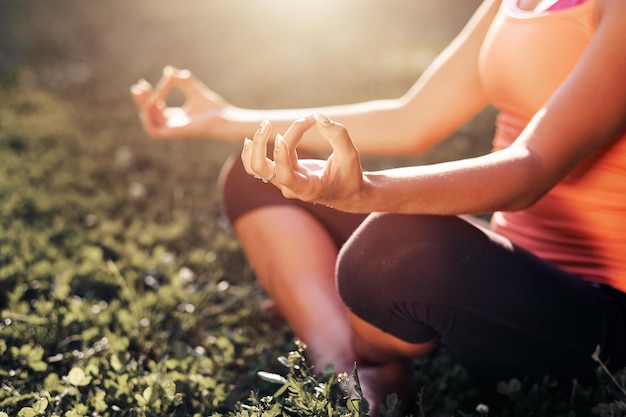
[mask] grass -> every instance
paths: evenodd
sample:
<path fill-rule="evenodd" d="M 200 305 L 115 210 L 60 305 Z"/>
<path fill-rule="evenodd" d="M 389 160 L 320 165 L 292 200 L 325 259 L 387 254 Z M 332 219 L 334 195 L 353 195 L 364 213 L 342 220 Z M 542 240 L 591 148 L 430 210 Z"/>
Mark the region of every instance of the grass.
<path fill-rule="evenodd" d="M 98 134 L 86 133 L 85 126 L 96 126 L 99 120 L 78 118 L 73 105 L 46 91 L 5 84 L 0 111 L 0 265 L 0 416 L 177 416 L 364 415 L 368 405 L 358 400 L 346 401 L 344 375 L 337 376 L 330 370 L 313 370 L 306 365 L 305 350 L 286 326 L 277 325 L 258 311 L 264 295 L 242 255 L 240 247 L 221 214 L 215 183 L 219 171 L 205 168 L 207 155 L 222 159 L 233 150 L 201 142 L 183 143 L 132 141 L 104 127 Z M 613 375 L 599 367 L 599 384 L 592 386 L 560 385 L 550 380 L 529 387 L 517 381 L 501 382 L 497 394 L 487 396 L 474 387 L 462 368 L 446 354 L 444 346 L 426 362 L 414 364 L 422 382 L 412 414 L 416 416 L 617 416 L 625 414 L 624 371 Z M 394 410 L 392 397 L 385 410 Z"/>

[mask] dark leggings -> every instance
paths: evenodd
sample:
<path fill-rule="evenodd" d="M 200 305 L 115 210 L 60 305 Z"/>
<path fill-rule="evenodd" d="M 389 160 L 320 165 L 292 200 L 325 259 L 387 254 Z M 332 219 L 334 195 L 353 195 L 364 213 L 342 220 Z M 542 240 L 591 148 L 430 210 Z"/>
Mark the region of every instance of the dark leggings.
<path fill-rule="evenodd" d="M 374 214 L 367 216 L 344 213 L 318 205 L 284 199 L 277 189 L 252 178 L 245 173 L 237 158 L 234 164 L 226 167 L 223 185 L 225 210 L 231 222 L 255 208 L 272 205 L 293 205 L 309 212 L 327 229 L 340 249 L 337 264 L 337 285 L 344 303 L 356 315 L 384 331 L 410 343 L 420 343 L 440 338 L 451 353 L 480 382 L 493 382 L 513 377 L 538 379 L 548 375 L 564 378 L 591 378 L 597 365 L 590 357 L 598 345 L 601 349 L 601 357 L 615 368 L 626 365 L 626 294 L 606 286 L 591 283 L 560 269 L 487 229 L 457 217 L 416 215 Z"/>

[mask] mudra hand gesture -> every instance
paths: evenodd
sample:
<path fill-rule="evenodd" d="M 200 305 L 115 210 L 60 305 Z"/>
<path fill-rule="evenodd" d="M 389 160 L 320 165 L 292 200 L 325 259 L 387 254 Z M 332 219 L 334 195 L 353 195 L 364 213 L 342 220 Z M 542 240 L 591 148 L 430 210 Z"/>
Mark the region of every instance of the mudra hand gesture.
<path fill-rule="evenodd" d="M 276 134 L 274 141 L 273 161 L 267 157 L 267 146 L 272 134 L 272 127 L 269 121 L 263 121 L 252 139 L 245 139 L 241 157 L 247 173 L 265 182 L 270 182 L 279 189 L 286 198 L 297 199 L 326 205 L 340 210 L 354 212 L 366 212 L 367 210 L 363 205 L 363 194 L 366 189 L 366 183 L 360 161 L 359 154 L 344 126 L 329 119 L 324 115 L 317 113 L 311 116 L 294 121 L 284 135 Z M 305 132 L 314 127 L 319 128 L 321 135 L 331 144 L 332 152 L 326 160 L 299 160 L 296 149 Z"/>
<path fill-rule="evenodd" d="M 156 138 L 174 138 L 210 136 L 217 118 L 228 106 L 225 100 L 202 83 L 189 71 L 168 66 L 164 68 L 162 77 L 154 88 L 144 79 L 140 80 L 131 87 L 131 92 L 140 111 L 140 117 L 144 127 L 150 135 Z M 171 107 L 166 104 L 167 96 L 175 89 L 180 90 L 184 95 L 185 103 L 179 107 Z"/>

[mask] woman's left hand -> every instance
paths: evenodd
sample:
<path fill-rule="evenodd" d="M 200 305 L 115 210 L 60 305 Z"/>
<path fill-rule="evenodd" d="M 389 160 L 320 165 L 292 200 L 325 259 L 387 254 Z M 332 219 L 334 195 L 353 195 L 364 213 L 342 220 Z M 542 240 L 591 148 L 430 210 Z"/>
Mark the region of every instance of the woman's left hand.
<path fill-rule="evenodd" d="M 327 118 L 321 114 L 317 113 L 311 116 L 294 121 L 284 136 L 276 134 L 274 142 L 273 161 L 267 157 L 267 145 L 273 130 L 269 121 L 262 122 L 253 139 L 245 139 L 241 157 L 247 173 L 265 182 L 270 182 L 279 189 L 286 198 L 297 199 L 308 202 L 318 203 L 344 211 L 355 212 L 369 212 L 364 205 L 363 196 L 366 184 L 358 152 L 344 126 Z M 305 132 L 314 126 L 318 127 L 322 136 L 331 144 L 332 152 L 327 160 L 298 160 L 296 148 Z"/>

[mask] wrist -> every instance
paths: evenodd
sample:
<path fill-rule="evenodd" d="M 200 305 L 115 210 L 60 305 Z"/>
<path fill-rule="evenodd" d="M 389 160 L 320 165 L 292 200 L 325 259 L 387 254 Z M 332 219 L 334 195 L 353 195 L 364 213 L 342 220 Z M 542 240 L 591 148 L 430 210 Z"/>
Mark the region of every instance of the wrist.
<path fill-rule="evenodd" d="M 261 118 L 257 111 L 246 109 L 231 105 L 226 105 L 219 113 L 216 119 L 216 133 L 218 137 L 237 142 L 241 141 L 246 137 L 252 137 L 261 122 Z"/>
<path fill-rule="evenodd" d="M 375 173 L 369 172 L 363 172 L 362 175 L 363 180 L 362 180 L 360 189 L 357 195 L 356 201 L 354 201 L 354 212 L 367 213 L 378 211 L 377 206 L 375 203 L 378 186 L 378 177 Z"/>

